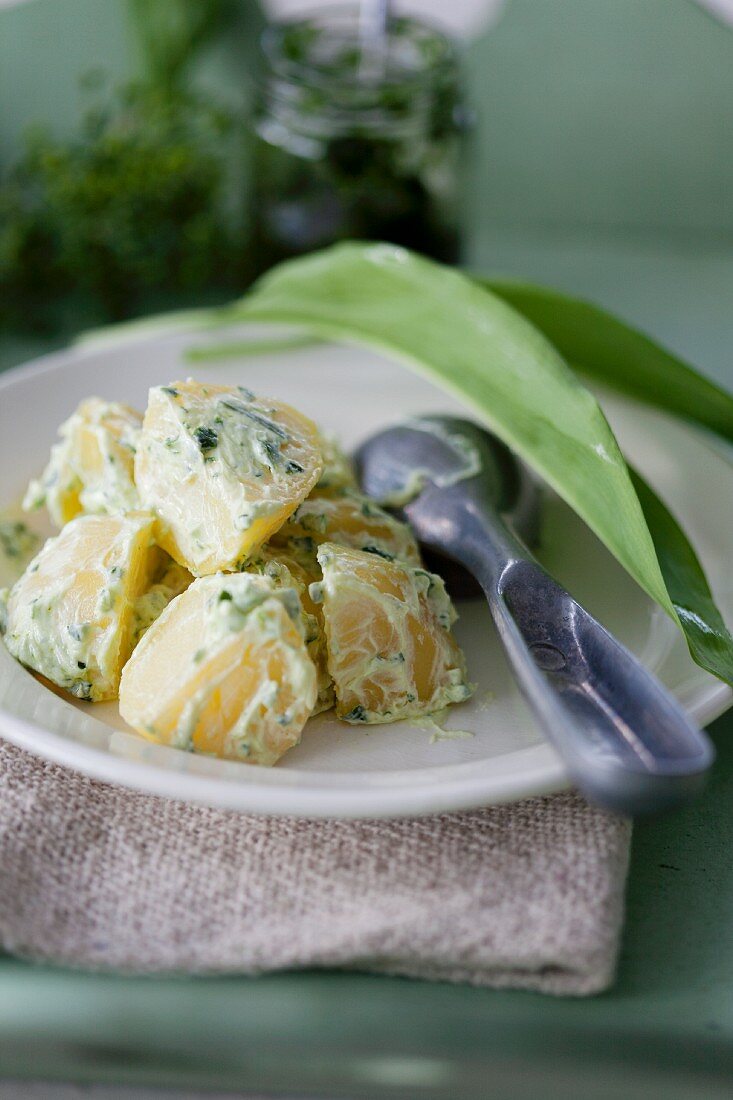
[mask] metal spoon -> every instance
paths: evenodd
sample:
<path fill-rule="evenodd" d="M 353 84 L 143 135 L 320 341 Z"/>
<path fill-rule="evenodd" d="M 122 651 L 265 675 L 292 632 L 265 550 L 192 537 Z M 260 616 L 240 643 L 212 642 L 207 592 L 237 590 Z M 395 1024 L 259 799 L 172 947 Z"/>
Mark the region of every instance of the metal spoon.
<path fill-rule="evenodd" d="M 519 536 L 531 541 L 538 517 L 538 493 L 529 475 L 500 441 L 473 423 L 447 417 L 425 417 L 385 431 L 367 440 L 356 456 L 361 483 L 368 495 L 400 506 L 422 544 L 465 566 L 481 584 L 517 681 L 543 732 L 560 753 L 575 784 L 593 802 L 621 813 L 634 814 L 660 810 L 686 800 L 700 790 L 715 753 L 709 739 L 689 721 L 680 705 L 649 671 L 558 584 L 533 557 Z"/>

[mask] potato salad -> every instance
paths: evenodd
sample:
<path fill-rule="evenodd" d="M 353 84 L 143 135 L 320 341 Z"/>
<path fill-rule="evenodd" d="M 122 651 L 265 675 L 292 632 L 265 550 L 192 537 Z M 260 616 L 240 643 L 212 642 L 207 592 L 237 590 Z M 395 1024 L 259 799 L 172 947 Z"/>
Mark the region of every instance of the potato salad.
<path fill-rule="evenodd" d="M 471 695 L 463 655 L 451 631 L 456 615 L 441 579 L 423 568 L 417 544 L 409 527 L 359 492 L 349 459 L 335 441 L 295 408 L 240 387 L 214 385 L 189 379 L 151 388 L 144 415 L 125 405 L 91 396 L 62 424 L 45 470 L 27 488 L 24 509 L 46 509 L 59 533 L 45 541 L 12 588 L 0 591 L 0 626 L 8 652 L 44 681 L 87 703 L 117 699 L 122 718 L 144 738 L 179 749 L 264 766 L 273 765 L 300 740 L 309 717 L 334 707 L 337 718 L 354 725 L 423 717 Z"/>

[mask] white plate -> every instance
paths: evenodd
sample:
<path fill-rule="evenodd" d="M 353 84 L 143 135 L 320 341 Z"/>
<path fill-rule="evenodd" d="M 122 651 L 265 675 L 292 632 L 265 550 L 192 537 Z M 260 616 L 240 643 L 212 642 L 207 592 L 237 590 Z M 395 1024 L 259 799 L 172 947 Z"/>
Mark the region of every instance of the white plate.
<path fill-rule="evenodd" d="M 66 703 L 41 685 L 0 647 L 0 734 L 23 748 L 101 779 L 168 796 L 243 811 L 311 816 L 376 817 L 441 812 L 505 802 L 565 788 L 567 781 L 562 762 L 540 735 L 510 676 L 485 606 L 480 601 L 459 605 L 458 635 L 467 655 L 471 677 L 479 686 L 474 700 L 452 709 L 445 727 L 470 733 L 470 737 L 433 741 L 430 729 L 417 722 L 354 729 L 325 714 L 309 722 L 300 745 L 273 769 L 220 761 L 152 745 L 132 733 L 119 718 L 115 704 Z M 452 399 L 406 370 L 363 350 L 327 346 L 192 367 L 185 359 L 185 349 L 212 336 L 142 336 L 126 344 L 91 346 L 50 356 L 0 378 L 0 504 L 9 506 L 44 463 L 58 424 L 82 398 L 94 393 L 144 407 L 147 387 L 191 373 L 211 381 L 244 383 L 256 391 L 288 400 L 337 433 L 349 448 L 380 427 L 417 412 L 461 410 Z M 692 663 L 674 627 L 646 598 L 572 512 L 553 497 L 546 504 L 541 560 L 597 617 L 658 674 L 701 725 L 729 707 L 732 692 Z M 733 612 L 728 563 L 733 549 L 730 524 L 733 468 L 696 433 L 646 409 L 613 399 L 603 401 L 624 449 L 673 507 L 693 537 L 725 613 Z M 226 337 L 261 338 L 252 328 Z"/>

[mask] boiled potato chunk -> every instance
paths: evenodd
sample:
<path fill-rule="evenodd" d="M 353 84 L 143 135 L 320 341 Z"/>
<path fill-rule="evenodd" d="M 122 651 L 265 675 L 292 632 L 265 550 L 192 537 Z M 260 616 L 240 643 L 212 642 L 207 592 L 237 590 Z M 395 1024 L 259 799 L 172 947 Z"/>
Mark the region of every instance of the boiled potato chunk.
<path fill-rule="evenodd" d="M 247 571 L 263 574 L 271 578 L 277 587 L 292 587 L 297 591 L 303 611 L 303 628 L 309 654 L 316 668 L 318 692 L 313 714 L 318 714 L 333 707 L 335 702 L 334 688 L 328 669 L 322 606 L 313 602 L 309 590 L 310 584 L 321 580 L 321 572 L 314 554 L 310 557 L 267 545 L 263 548 L 247 567 Z"/>
<path fill-rule="evenodd" d="M 80 513 L 109 514 L 132 511 L 140 507 L 134 480 L 134 457 L 142 423 L 142 415 L 126 405 L 92 397 L 80 403 L 74 414 L 59 427 L 60 441 L 52 447 L 49 463 L 40 478 L 30 483 L 23 502 L 26 511 L 46 506 L 54 523 L 60 528 Z"/>
<path fill-rule="evenodd" d="M 272 537 L 272 545 L 293 550 L 301 556 L 314 553 L 318 545 L 331 542 L 376 554 L 385 558 L 402 560 L 419 565 L 421 560 L 417 543 L 410 528 L 380 507 L 372 500 L 354 490 L 343 489 L 332 493 L 316 492 L 301 504 L 290 518 Z"/>
<path fill-rule="evenodd" d="M 426 715 L 469 697 L 473 690 L 467 679 L 463 655 L 449 628 L 457 617 L 440 578 L 421 568 L 327 542 L 318 549 L 318 560 L 323 571 L 322 594 L 328 653 L 328 667 L 336 688 L 337 716 L 349 722 L 390 722 L 409 717 Z"/>
<path fill-rule="evenodd" d="M 323 607 L 314 603 L 309 594 L 309 585 L 323 579 L 317 556 L 318 546 L 328 541 L 366 551 L 389 560 L 402 559 L 418 564 L 421 557 L 411 529 L 354 489 L 340 488 L 325 492 L 320 483 L 315 491 L 274 535 L 262 552 L 265 558 L 285 566 L 300 585 L 299 591 L 305 611 L 315 618 L 317 633 L 311 645 L 311 655 L 318 670 L 319 692 L 315 714 L 334 705 L 334 691 L 327 660 Z"/>
<path fill-rule="evenodd" d="M 285 404 L 266 398 L 258 399 L 244 388 L 207 385 L 191 380 L 151 389 L 135 464 L 135 480 L 144 506 L 158 515 L 158 542 L 177 561 L 197 577 L 242 567 L 310 492 L 319 479 L 323 467 L 316 426 L 311 421 Z"/>
<path fill-rule="evenodd" d="M 147 590 L 160 562 L 161 553 L 153 544 L 154 516 L 142 513 L 112 516 L 80 516 L 67 523 L 58 536 L 49 539 L 10 591 L 7 603 L 5 644 L 14 657 L 76 697 L 94 702 L 117 697 L 121 670 L 132 649 L 135 627 L 135 602 Z"/>
<path fill-rule="evenodd" d="M 124 668 L 120 690 L 120 714 L 133 728 L 153 741 L 187 750 L 255 764 L 272 765 L 297 742 L 316 701 L 316 672 L 303 638 L 300 601 L 294 588 L 279 588 L 269 577 L 243 574 L 219 574 L 195 580 L 186 591 L 173 600 L 146 633 Z"/>

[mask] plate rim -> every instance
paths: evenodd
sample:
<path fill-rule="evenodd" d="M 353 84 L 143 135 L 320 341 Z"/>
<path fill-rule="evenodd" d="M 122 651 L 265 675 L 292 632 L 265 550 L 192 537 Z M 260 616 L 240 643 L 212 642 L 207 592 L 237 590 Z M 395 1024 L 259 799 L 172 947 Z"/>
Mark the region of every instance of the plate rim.
<path fill-rule="evenodd" d="M 547 741 L 505 755 L 522 755 L 527 766 L 520 776 L 492 777 L 494 788 L 487 802 L 486 777 L 482 772 L 496 767 L 497 758 L 484 762 L 473 761 L 436 768 L 444 777 L 447 770 L 453 769 L 449 783 L 441 779 L 440 788 L 450 806 L 435 806 L 435 783 L 414 784 L 417 773 L 402 770 L 369 773 L 376 779 L 390 777 L 390 787 L 368 785 L 341 791 L 317 784 L 279 786 L 262 781 L 246 783 L 186 773 L 186 793 L 175 788 L 181 781 L 181 772 L 149 762 L 133 760 L 70 739 L 0 709 L 0 733 L 13 744 L 37 756 L 97 780 L 150 795 L 227 810 L 261 815 L 322 819 L 402 818 L 479 809 L 572 789 L 564 764 Z M 727 711 L 733 701 L 733 690 L 721 682 L 706 702 L 686 709 L 687 716 L 704 727 Z M 262 779 L 262 773 L 272 774 L 272 769 L 240 764 Z M 325 797 L 338 808 L 325 811 L 322 804 Z M 399 786 L 400 780 L 413 779 L 413 785 Z M 476 776 L 473 784 L 464 777 L 471 771 Z M 335 777 L 347 774 L 353 779 L 354 773 L 330 773 Z M 424 777 L 432 769 L 420 769 Z"/>

